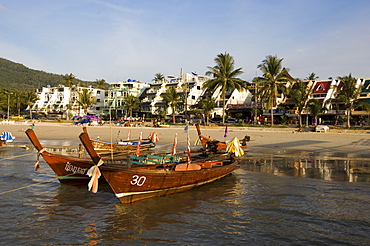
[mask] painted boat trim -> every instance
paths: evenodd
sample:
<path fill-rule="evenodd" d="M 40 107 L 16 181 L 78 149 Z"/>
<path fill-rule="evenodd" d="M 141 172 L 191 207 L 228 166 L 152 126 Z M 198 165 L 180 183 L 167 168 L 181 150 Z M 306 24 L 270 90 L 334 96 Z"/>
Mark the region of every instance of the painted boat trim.
<path fill-rule="evenodd" d="M 216 178 L 199 183 L 188 185 L 181 186 L 169 188 L 164 189 L 147 191 L 137 192 L 130 192 L 120 193 L 116 194 L 116 197 L 119 198 L 130 196 L 146 194 L 154 193 L 155 192 L 159 192 L 185 189 L 197 186 L 200 186 L 214 181 L 224 177 L 228 175 L 229 173 L 225 174 Z"/>
<path fill-rule="evenodd" d="M 90 177 L 81 177 L 67 176 L 58 176 L 57 178 L 62 180 L 69 179 L 90 179 Z"/>

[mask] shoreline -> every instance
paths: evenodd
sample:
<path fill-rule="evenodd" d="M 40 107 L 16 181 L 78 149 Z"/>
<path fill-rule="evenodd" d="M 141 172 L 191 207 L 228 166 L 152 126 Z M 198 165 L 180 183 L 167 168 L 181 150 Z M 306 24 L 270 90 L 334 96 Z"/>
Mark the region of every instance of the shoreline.
<path fill-rule="evenodd" d="M 301 151 L 323 153 L 341 153 L 365 155 L 370 155 L 370 131 L 364 130 L 330 129 L 327 133 L 313 132 L 296 132 L 297 128 L 281 128 L 249 127 L 228 126 L 228 138 L 224 138 L 224 133 L 225 127 L 217 126 L 213 126 L 209 127 L 201 126 L 202 134 L 221 141 L 230 140 L 234 137 L 241 139 L 246 135 L 250 136 L 251 141 L 247 143 L 249 152 L 270 152 Z M 178 141 L 179 145 L 185 145 L 187 134 L 184 130 L 184 126 L 170 126 L 169 128 L 141 127 L 127 127 L 105 125 L 101 126 L 87 126 L 88 131 L 91 138 L 103 140 L 107 141 L 119 139 L 126 139 L 129 131 L 132 139 L 137 139 L 141 130 L 144 138 L 153 132 L 157 132 L 159 139 L 157 146 L 164 145 L 168 146 L 172 145 L 175 133 L 178 133 Z M 35 122 L 35 132 L 41 142 L 46 140 L 65 141 L 74 141 L 79 142 L 78 136 L 82 131 L 82 127 L 73 125 L 69 123 L 59 123 Z M 1 130 L 10 131 L 16 138 L 14 143 L 19 142 L 30 142 L 24 132 L 31 126 L 20 122 L 10 125 L 3 124 Z M 195 126 L 189 126 L 189 134 L 192 145 L 198 136 Z"/>

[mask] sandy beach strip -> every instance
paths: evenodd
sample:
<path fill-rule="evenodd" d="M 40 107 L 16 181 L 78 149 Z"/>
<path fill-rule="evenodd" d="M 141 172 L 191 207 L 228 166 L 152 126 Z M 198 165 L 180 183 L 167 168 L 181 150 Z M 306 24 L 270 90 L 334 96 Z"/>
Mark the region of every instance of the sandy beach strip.
<path fill-rule="evenodd" d="M 370 155 L 370 131 L 362 130 L 330 130 L 326 133 L 312 132 L 297 132 L 295 128 L 266 128 L 229 126 L 226 139 L 224 136 L 225 127 L 216 126 L 210 127 L 201 126 L 202 134 L 221 141 L 230 140 L 234 137 L 241 139 L 248 135 L 251 140 L 248 144 L 249 151 L 254 152 L 273 151 L 277 152 L 292 151 L 322 152 L 329 153 L 350 153 L 364 155 Z M 172 145 L 175 133 L 178 133 L 178 146 L 185 145 L 188 132 L 184 131 L 184 126 L 171 126 L 168 128 L 156 128 L 148 126 L 142 127 L 121 127 L 107 124 L 102 126 L 87 126 L 88 131 L 91 138 L 98 138 L 107 141 L 121 139 L 126 139 L 129 131 L 132 139 L 137 139 L 141 130 L 144 139 L 151 133 L 155 131 L 158 135 L 160 140 L 158 145 Z M 57 123 L 37 122 L 35 125 L 35 131 L 40 141 L 47 140 L 63 141 L 68 140 L 76 140 L 78 143 L 78 136 L 82 131 L 82 127 L 73 125 L 69 123 Z M 29 141 L 25 133 L 31 124 L 19 123 L 9 125 L 2 124 L 0 130 L 10 131 L 16 137 L 16 141 Z M 194 143 L 197 137 L 197 132 L 195 126 L 189 126 L 189 135 L 192 143 Z"/>

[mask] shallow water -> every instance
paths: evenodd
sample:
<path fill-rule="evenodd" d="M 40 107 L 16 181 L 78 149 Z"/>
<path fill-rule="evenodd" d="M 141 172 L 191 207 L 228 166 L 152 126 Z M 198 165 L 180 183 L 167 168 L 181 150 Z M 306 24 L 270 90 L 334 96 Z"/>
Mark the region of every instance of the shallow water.
<path fill-rule="evenodd" d="M 366 156 L 326 156 L 303 152 L 295 153 L 248 153 L 238 169 L 233 174 L 215 182 L 189 191 L 164 197 L 153 198 L 131 204 L 120 204 L 107 186 L 101 186 L 97 195 L 87 191 L 86 187 L 74 187 L 60 184 L 55 178 L 52 171 L 42 159 L 38 173 L 33 171 L 36 155 L 35 151 L 14 147 L 0 149 L 0 191 L 1 195 L 0 206 L 1 216 L 0 231 L 1 245 L 212 245 L 368 245 L 370 238 L 370 186 L 368 174 L 354 174 L 347 170 L 356 166 L 367 168 L 369 162 Z"/>

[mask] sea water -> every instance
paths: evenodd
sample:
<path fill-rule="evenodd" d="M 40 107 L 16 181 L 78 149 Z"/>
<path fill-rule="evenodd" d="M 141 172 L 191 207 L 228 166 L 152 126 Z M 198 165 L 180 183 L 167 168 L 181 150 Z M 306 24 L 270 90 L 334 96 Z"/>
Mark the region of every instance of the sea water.
<path fill-rule="evenodd" d="M 354 166 L 367 167 L 368 163 L 366 157 L 358 157 L 355 164 L 343 156 L 320 157 L 307 153 L 291 153 L 284 155 L 273 153 L 247 153 L 240 166 L 233 174 L 217 181 L 182 193 L 144 200 L 131 204 L 120 204 L 108 186 L 101 186 L 96 194 L 87 191 L 87 187 L 76 187 L 59 184 L 50 168 L 41 158 L 41 168 L 35 173 L 34 168 L 37 153 L 31 149 L 15 147 L 0 148 L 0 217 L 0 245 L 368 245 L 370 241 L 370 185 L 368 175 L 355 174 L 349 170 Z"/>

